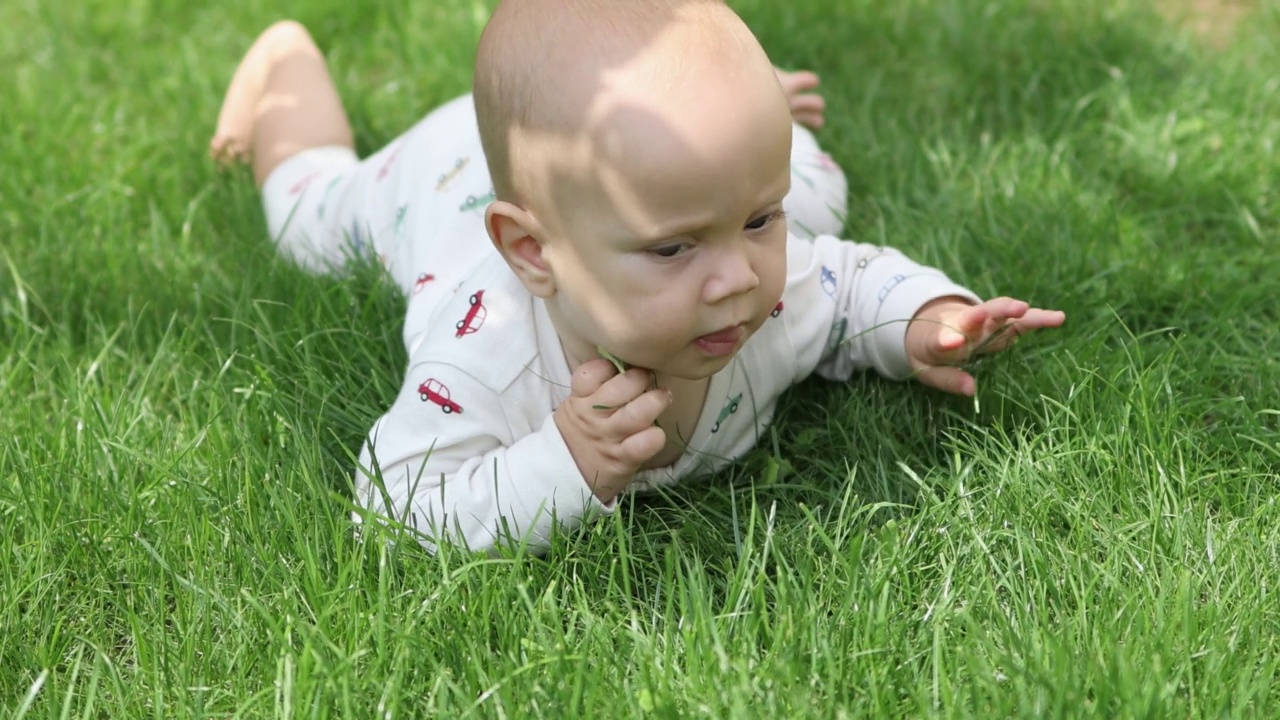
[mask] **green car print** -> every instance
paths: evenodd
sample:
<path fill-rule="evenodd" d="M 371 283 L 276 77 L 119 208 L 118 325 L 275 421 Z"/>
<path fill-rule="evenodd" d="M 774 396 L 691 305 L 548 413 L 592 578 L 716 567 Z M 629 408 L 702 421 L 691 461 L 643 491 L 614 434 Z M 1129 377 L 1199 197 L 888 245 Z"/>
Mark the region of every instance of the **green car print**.
<path fill-rule="evenodd" d="M 726 404 L 722 407 L 717 419 L 711 430 L 712 433 L 716 433 L 724 421 L 737 410 L 742 396 L 741 392 L 735 396 L 729 399 Z"/>
<path fill-rule="evenodd" d="M 828 354 L 837 350 L 845 340 L 847 331 L 848 319 L 842 317 L 833 322 L 829 336 L 827 352 Z"/>
<path fill-rule="evenodd" d="M 493 202 L 496 198 L 494 191 L 490 190 L 489 192 L 479 197 L 469 195 L 464 202 L 459 207 L 459 211 L 463 213 L 478 210 L 482 211 L 486 209 L 489 204 Z"/>

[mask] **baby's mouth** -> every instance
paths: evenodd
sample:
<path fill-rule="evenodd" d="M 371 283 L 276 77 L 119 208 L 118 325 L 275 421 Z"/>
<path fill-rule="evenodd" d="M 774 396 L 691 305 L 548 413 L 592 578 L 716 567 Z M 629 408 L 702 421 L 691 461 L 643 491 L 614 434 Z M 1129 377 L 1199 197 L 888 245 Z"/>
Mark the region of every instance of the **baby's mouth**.
<path fill-rule="evenodd" d="M 715 357 L 727 355 L 735 351 L 746 337 L 746 325 L 739 324 L 696 338 L 693 344 L 705 353 Z"/>

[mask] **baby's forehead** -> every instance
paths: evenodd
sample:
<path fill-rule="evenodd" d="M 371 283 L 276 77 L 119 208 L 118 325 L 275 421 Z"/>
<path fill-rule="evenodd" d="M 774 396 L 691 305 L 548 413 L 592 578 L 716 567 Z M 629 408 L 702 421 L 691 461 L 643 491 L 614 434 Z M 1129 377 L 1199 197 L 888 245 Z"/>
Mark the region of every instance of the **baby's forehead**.
<path fill-rule="evenodd" d="M 647 91 L 620 93 L 594 104 L 574 132 L 561 136 L 529 137 L 530 148 L 519 153 L 519 170 L 524 187 L 533 188 L 535 209 L 579 210 L 585 202 L 602 211 L 578 216 L 580 223 L 591 217 L 617 228 L 624 227 L 643 237 L 653 235 L 672 217 L 701 222 L 701 218 L 751 211 L 777 200 L 790 178 L 791 123 L 785 100 L 775 101 L 776 83 L 716 83 L 713 78 L 709 87 L 695 83 Z"/>

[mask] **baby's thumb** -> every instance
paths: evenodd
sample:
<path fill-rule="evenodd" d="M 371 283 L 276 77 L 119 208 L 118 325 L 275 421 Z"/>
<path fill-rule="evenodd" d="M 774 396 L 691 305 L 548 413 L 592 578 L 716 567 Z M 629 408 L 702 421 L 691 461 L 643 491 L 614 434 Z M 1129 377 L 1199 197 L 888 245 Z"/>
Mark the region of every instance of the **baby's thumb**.
<path fill-rule="evenodd" d="M 965 396 L 972 396 L 976 391 L 976 380 L 967 372 L 959 368 L 944 366 L 935 366 L 922 369 L 916 375 L 916 379 L 924 384 L 949 393 Z"/>

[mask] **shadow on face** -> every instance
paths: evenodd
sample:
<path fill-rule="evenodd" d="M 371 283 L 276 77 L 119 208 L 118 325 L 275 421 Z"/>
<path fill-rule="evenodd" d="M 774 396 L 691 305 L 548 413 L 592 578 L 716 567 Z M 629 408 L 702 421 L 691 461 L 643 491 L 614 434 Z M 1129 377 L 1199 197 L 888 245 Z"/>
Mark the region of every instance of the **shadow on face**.
<path fill-rule="evenodd" d="M 486 33 L 477 62 L 476 102 L 487 156 L 499 196 L 535 218 L 532 229 L 554 274 L 569 285 L 569 300 L 553 297 L 547 305 L 555 321 L 589 303 L 593 312 L 578 314 L 574 321 L 595 328 L 598 339 L 602 328 L 635 322 L 604 252 L 658 241 L 681 228 L 716 227 L 739 231 L 764 204 L 781 201 L 789 181 L 791 115 L 766 54 L 742 22 L 723 3 L 689 0 L 648 3 L 575 3 L 551 5 L 529 0 L 500 8 Z M 520 17 L 537 25 L 506 46 L 498 42 Z M 513 64 L 518 57 L 546 57 L 546 62 Z M 569 353 L 585 358 L 585 340 Z M 563 336 L 566 323 L 556 322 Z"/>

